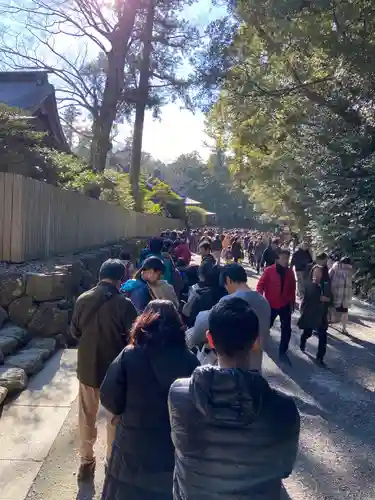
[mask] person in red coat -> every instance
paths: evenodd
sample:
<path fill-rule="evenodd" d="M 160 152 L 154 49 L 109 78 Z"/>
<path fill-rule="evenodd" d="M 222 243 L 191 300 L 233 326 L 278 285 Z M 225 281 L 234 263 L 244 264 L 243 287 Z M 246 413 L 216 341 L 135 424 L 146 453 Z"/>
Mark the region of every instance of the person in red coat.
<path fill-rule="evenodd" d="M 186 266 L 189 266 L 191 259 L 192 255 L 188 245 L 184 242 L 181 240 L 177 240 L 174 242 L 173 249 L 173 253 L 178 261 L 179 258 L 183 261 Z"/>
<path fill-rule="evenodd" d="M 282 249 L 277 252 L 275 265 L 266 268 L 257 285 L 257 291 L 265 297 L 271 306 L 271 328 L 275 320 L 279 315 L 281 326 L 281 338 L 279 348 L 279 354 L 280 360 L 285 362 L 290 365 L 290 361 L 287 355 L 291 334 L 291 317 L 294 309 L 296 297 L 296 282 L 293 270 L 289 268 L 289 262 L 290 254 L 288 250 Z"/>

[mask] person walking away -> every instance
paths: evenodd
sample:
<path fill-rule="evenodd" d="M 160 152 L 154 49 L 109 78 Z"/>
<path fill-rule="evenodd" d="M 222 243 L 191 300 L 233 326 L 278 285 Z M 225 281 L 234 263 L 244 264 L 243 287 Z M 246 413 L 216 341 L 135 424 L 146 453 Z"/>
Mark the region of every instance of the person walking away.
<path fill-rule="evenodd" d="M 127 280 L 131 279 L 135 272 L 136 271 L 134 266 L 131 260 L 131 256 L 129 252 L 122 250 L 119 255 L 119 258 L 124 265 L 125 269 L 125 272 L 122 284 L 126 282 Z"/>
<path fill-rule="evenodd" d="M 196 253 L 199 239 L 198 235 L 196 231 L 192 231 L 189 240 L 189 246 L 190 250 L 192 253 Z"/>
<path fill-rule="evenodd" d="M 222 251 L 223 249 L 221 237 L 217 233 L 211 245 L 212 251 L 212 253 L 216 261 L 217 265 L 220 265 Z"/>
<path fill-rule="evenodd" d="M 226 293 L 225 289 L 220 286 L 219 277 L 220 279 L 220 271 L 217 265 L 213 266 L 211 262 L 206 261 L 198 268 L 199 281 L 189 297 L 187 302 L 183 308 L 183 315 L 187 326 L 191 327 L 194 325 L 197 315 L 202 311 L 211 309 Z"/>
<path fill-rule="evenodd" d="M 297 289 L 298 297 L 302 300 L 303 298 L 305 283 L 307 276 L 309 267 L 313 261 L 310 251 L 309 251 L 307 243 L 303 241 L 297 250 L 293 254 L 291 262 L 290 267 L 295 269 L 297 280 Z"/>
<path fill-rule="evenodd" d="M 201 237 L 199 241 L 199 245 L 205 242 L 209 243 L 210 244 L 212 243 L 212 239 L 207 231 L 205 231 L 203 235 Z"/>
<path fill-rule="evenodd" d="M 327 265 L 327 259 L 328 257 L 326 253 L 321 253 L 316 258 L 316 264 L 312 267 L 309 278 L 306 282 L 304 298 L 301 305 L 301 314 L 298 323 L 298 327 L 303 331 L 300 341 L 300 350 L 305 353 L 307 341 L 312 335 L 315 330 L 319 338 L 316 360 L 318 365 L 325 367 L 324 358 L 327 346 L 328 312 L 332 297 L 329 273 Z"/>
<path fill-rule="evenodd" d="M 80 441 L 80 465 L 78 473 L 78 481 L 84 481 L 91 479 L 94 475 L 96 462 L 93 448 L 97 437 L 96 419 L 99 408 L 99 388 L 111 363 L 127 344 L 131 326 L 137 315 L 136 310 L 130 300 L 120 294 L 119 290 L 125 271 L 123 263 L 116 259 L 109 259 L 102 264 L 99 275 L 99 282 L 97 286 L 79 296 L 74 308 L 71 324 L 71 333 L 78 341 L 78 358 L 77 375 L 79 382 L 78 411 L 78 418 Z M 109 459 L 116 428 L 109 417 L 107 423 L 107 459 Z"/>
<path fill-rule="evenodd" d="M 242 259 L 243 255 L 243 253 L 242 248 L 239 236 L 237 236 L 232 240 L 231 251 L 232 257 L 235 263 L 239 263 L 237 262 Z"/>
<path fill-rule="evenodd" d="M 262 365 L 263 351 L 266 349 L 270 333 L 270 321 L 271 311 L 270 306 L 266 299 L 256 291 L 251 290 L 247 284 L 247 275 L 245 269 L 240 265 L 236 263 L 232 263 L 223 267 L 220 274 L 220 284 L 229 294 L 221 298 L 220 302 L 228 300 L 231 298 L 241 298 L 247 302 L 254 311 L 258 319 L 259 325 L 259 337 L 250 357 L 250 362 L 249 369 L 260 371 Z M 217 360 L 216 354 L 206 342 L 206 333 L 209 327 L 209 318 L 210 310 L 199 312 L 193 327 L 187 330 L 186 335 L 186 340 L 188 347 L 192 348 L 198 346 L 204 345 L 201 361 L 202 365 L 204 358 L 208 364 L 215 364 Z"/>
<path fill-rule="evenodd" d="M 177 260 L 181 259 L 187 267 L 190 264 L 192 255 L 188 245 L 184 241 L 180 240 L 176 240 L 173 245 L 173 254 Z"/>
<path fill-rule="evenodd" d="M 231 237 L 230 233 L 225 233 L 222 241 L 223 249 L 226 250 L 230 248 L 231 246 Z"/>
<path fill-rule="evenodd" d="M 161 299 L 170 300 L 178 309 L 179 305 L 179 301 L 172 285 L 162 279 L 165 269 L 165 264 L 158 257 L 150 257 L 144 261 L 141 268 L 138 270 L 133 279 L 129 280 L 121 286 L 121 292 L 130 298 L 139 314 L 142 312 L 150 301 L 156 299 Z"/>
<path fill-rule="evenodd" d="M 254 247 L 254 256 L 256 269 L 258 274 L 260 274 L 261 265 L 264 252 L 266 248 L 266 246 L 262 237 L 259 237 Z"/>
<path fill-rule="evenodd" d="M 347 334 L 348 312 L 352 299 L 353 294 L 352 279 L 353 270 L 350 259 L 347 257 L 342 257 L 339 262 L 335 263 L 329 271 L 329 275 L 331 282 L 331 288 L 333 299 L 333 306 L 336 312 L 339 316 L 338 320 L 341 321 L 343 334 Z"/>
<path fill-rule="evenodd" d="M 264 250 L 261 261 L 260 266 L 261 267 L 269 267 L 275 264 L 276 260 L 276 256 L 279 249 L 279 240 L 277 239 L 273 239 L 270 243 L 268 247 Z"/>
<path fill-rule="evenodd" d="M 201 263 L 206 262 L 210 262 L 214 265 L 216 264 L 216 260 L 212 254 L 212 250 L 211 243 L 205 241 L 199 245 L 199 253 L 201 256 Z"/>
<path fill-rule="evenodd" d="M 164 240 L 161 238 L 152 238 L 149 243 L 149 248 L 148 253 L 143 256 L 144 257 L 141 261 L 141 266 L 146 259 L 150 257 L 156 257 L 163 261 L 165 266 L 165 270 L 163 275 L 163 279 L 167 281 L 169 284 L 173 285 L 173 270 L 174 266 L 172 258 L 169 252 L 164 252 Z M 171 235 L 176 234 L 174 231 Z"/>
<path fill-rule="evenodd" d="M 189 377 L 198 364 L 197 358 L 186 348 L 183 325 L 175 307 L 170 301 L 151 301 L 141 316 L 137 319 L 132 328 L 130 345 L 122 351 L 109 368 L 100 390 L 101 403 L 119 421 L 111 458 L 109 462 L 101 499 L 106 500 L 124 499 L 153 500 L 172 500 L 172 488 L 174 461 L 174 450 L 170 435 L 170 427 L 167 402 L 170 385 L 179 377 Z"/>
<path fill-rule="evenodd" d="M 259 327 L 257 316 L 245 300 L 232 297 L 217 304 L 210 313 L 208 341 L 218 354 L 218 366 L 197 367 L 190 378 L 177 380 L 172 384 L 168 398 L 173 443 L 175 447 L 175 470 L 173 484 L 173 500 L 198 500 L 202 499 L 229 500 L 281 500 L 282 480 L 291 474 L 296 460 L 300 428 L 300 417 L 295 403 L 292 398 L 270 387 L 260 373 L 249 370 L 250 357 L 258 336 Z"/>
<path fill-rule="evenodd" d="M 248 261 L 251 267 L 255 267 L 256 263 L 255 262 L 255 240 L 251 239 L 248 242 L 247 247 Z"/>
<path fill-rule="evenodd" d="M 281 325 L 281 336 L 279 348 L 279 355 L 280 361 L 285 362 L 290 365 L 292 365 L 287 355 L 291 334 L 291 317 L 294 310 L 296 297 L 296 283 L 293 271 L 288 267 L 290 255 L 288 250 L 283 249 L 276 253 L 276 263 L 265 269 L 263 274 L 260 278 L 256 287 L 257 291 L 265 297 L 269 303 L 271 308 L 271 313 L 270 326 L 272 327 L 276 318 L 279 317 Z"/>
<path fill-rule="evenodd" d="M 247 252 L 249 251 L 249 245 L 251 240 L 251 236 L 250 233 L 246 233 L 243 239 L 243 241 L 244 251 Z"/>

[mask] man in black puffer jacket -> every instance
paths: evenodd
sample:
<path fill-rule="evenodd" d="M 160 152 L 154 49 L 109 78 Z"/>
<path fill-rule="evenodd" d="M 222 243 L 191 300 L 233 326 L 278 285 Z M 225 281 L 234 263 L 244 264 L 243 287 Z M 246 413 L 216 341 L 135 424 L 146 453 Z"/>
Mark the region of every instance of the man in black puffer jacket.
<path fill-rule="evenodd" d="M 211 261 L 203 261 L 198 270 L 199 282 L 192 289 L 187 302 L 182 311 L 186 325 L 190 327 L 194 326 L 195 321 L 199 312 L 209 310 L 225 295 L 227 294 L 225 289 L 220 286 L 220 269 L 217 265 L 213 265 Z"/>
<path fill-rule="evenodd" d="M 173 489 L 174 500 L 279 500 L 282 487 L 282 479 L 288 477 L 292 471 L 297 454 L 300 423 L 298 411 L 293 400 L 270 387 L 267 382 L 259 373 L 248 371 L 250 353 L 258 338 L 258 319 L 246 301 L 238 297 L 217 303 L 210 314 L 208 340 L 211 346 L 216 348 L 219 366 L 204 366 L 196 368 L 191 378 L 178 380 L 172 384 L 169 395 L 169 408 L 173 443 L 175 447 L 175 469 Z"/>

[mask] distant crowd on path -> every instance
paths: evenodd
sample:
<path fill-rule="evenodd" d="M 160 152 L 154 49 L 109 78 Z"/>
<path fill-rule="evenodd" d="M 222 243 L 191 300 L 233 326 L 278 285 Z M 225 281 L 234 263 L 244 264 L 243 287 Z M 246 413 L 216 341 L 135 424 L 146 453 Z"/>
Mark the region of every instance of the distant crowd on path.
<path fill-rule="evenodd" d="M 283 479 L 291 474 L 297 456 L 300 425 L 299 413 L 293 399 L 270 387 L 262 373 L 262 357 L 276 318 L 280 318 L 279 360 L 289 365 L 288 350 L 292 332 L 291 321 L 298 293 L 301 302 L 298 324 L 301 330 L 300 349 L 305 352 L 307 340 L 315 333 L 320 340 L 315 361 L 324 367 L 328 322 L 341 320 L 345 334 L 352 291 L 351 286 L 352 267 L 346 257 L 334 261 L 325 253 L 319 253 L 314 260 L 306 241 L 296 246 L 274 235 L 244 230 L 220 231 L 217 227 L 187 232 L 164 231 L 159 238 L 152 238 L 136 263 L 124 249 L 117 258 L 104 262 L 100 270 L 98 285 L 77 299 L 71 325 L 71 333 L 78 341 L 79 414 L 80 452 L 79 482 L 93 481 L 96 463 L 94 447 L 97 436 L 97 416 L 100 404 L 107 410 L 107 446 L 102 500 L 195 500 L 213 498 L 221 499 L 279 500 Z M 255 291 L 248 286 L 244 260 L 261 275 Z M 194 253 L 200 254 L 200 263 L 191 260 Z"/>

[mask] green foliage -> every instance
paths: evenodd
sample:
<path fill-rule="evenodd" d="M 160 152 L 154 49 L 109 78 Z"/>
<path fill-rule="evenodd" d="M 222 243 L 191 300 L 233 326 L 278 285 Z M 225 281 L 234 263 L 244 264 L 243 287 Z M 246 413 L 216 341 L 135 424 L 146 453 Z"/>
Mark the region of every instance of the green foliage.
<path fill-rule="evenodd" d="M 185 218 L 185 208 L 183 199 L 173 191 L 169 185 L 157 178 L 155 178 L 151 181 L 153 185 L 151 190 L 143 189 L 143 203 L 144 211 L 151 213 L 160 213 L 175 218 Z M 159 207 L 159 212 L 157 207 Z"/>
<path fill-rule="evenodd" d="M 197 228 L 205 225 L 207 221 L 207 218 L 206 211 L 200 207 L 196 206 L 190 206 L 186 207 L 187 220 L 190 228 Z"/>
<path fill-rule="evenodd" d="M 375 90 L 373 79 L 375 12 L 371 3 L 366 0 L 356 0 L 337 2 L 305 2 L 274 0 L 265 3 L 258 0 L 241 0 L 235 3 L 228 0 L 228 5 L 239 24 L 229 43 L 216 38 L 199 62 L 200 69 L 210 74 L 215 66 L 225 69 L 220 80 L 221 92 L 209 117 L 210 133 L 227 152 L 232 179 L 246 188 L 252 201 L 273 219 L 288 219 L 296 229 L 311 232 L 321 247 L 338 246 L 353 258 L 358 271 L 357 277 L 364 293 L 375 284 L 375 254 L 374 250 L 375 218 L 375 126 L 373 118 L 375 109 Z"/>
<path fill-rule="evenodd" d="M 161 208 L 160 204 L 155 203 L 148 199 L 145 199 L 143 203 L 143 212 L 148 214 L 157 215 L 162 215 L 163 213 L 162 206 Z"/>
<path fill-rule="evenodd" d="M 225 156 L 220 150 L 211 156 L 206 164 L 197 153 L 182 155 L 167 167 L 165 177 L 168 182 L 189 197 L 195 200 L 200 201 L 205 209 L 216 214 L 216 222 L 223 227 L 253 227 L 257 224 L 253 206 L 240 187 L 233 185 L 229 170 L 229 165 Z"/>
<path fill-rule="evenodd" d="M 127 210 L 134 210 L 134 201 L 131 195 L 129 176 L 128 174 L 122 173 L 106 170 L 104 175 L 106 180 L 112 181 L 112 186 L 106 186 L 104 181 L 104 187 L 101 192 L 100 198 L 101 200 L 116 204 Z"/>
<path fill-rule="evenodd" d="M 86 183 L 96 180 L 95 176 L 81 160 L 73 155 L 58 151 L 52 137 L 45 133 L 38 130 L 40 126 L 38 119 L 29 115 L 24 111 L 4 105 L 0 105 L 0 171 L 19 174 L 58 186 L 73 189 L 79 189 Z"/>
<path fill-rule="evenodd" d="M 77 156 L 59 151 L 54 148 L 54 143 L 48 135 L 37 130 L 38 121 L 21 110 L 0 105 L 0 171 L 19 174 L 52 184 L 63 189 L 79 191 L 87 195 L 100 198 L 106 201 L 117 204 L 128 210 L 133 209 L 133 201 L 130 194 L 129 175 L 112 171 L 103 173 L 94 173 L 86 163 Z"/>
<path fill-rule="evenodd" d="M 205 162 L 201 159 L 198 153 L 194 152 L 180 156 L 173 162 L 165 164 L 159 160 L 154 159 L 146 152 L 142 153 L 142 162 L 141 166 L 144 184 L 145 176 L 162 179 L 169 188 L 168 194 L 178 200 L 179 196 L 174 193 L 171 187 L 182 195 L 189 197 L 201 202 L 206 210 L 217 213 L 217 223 L 225 227 L 254 227 L 256 217 L 252 204 L 241 189 L 233 185 L 226 156 L 219 150 Z M 128 143 L 124 148 L 113 154 L 110 160 L 111 165 L 121 164 L 125 168 L 130 162 L 131 150 Z M 173 213 L 175 217 L 182 218 L 184 211 L 182 204 L 177 204 L 176 208 L 169 207 L 169 214 Z M 143 183 L 144 211 L 149 211 L 145 204 L 154 196 L 155 192 L 145 197 L 145 188 Z"/>

